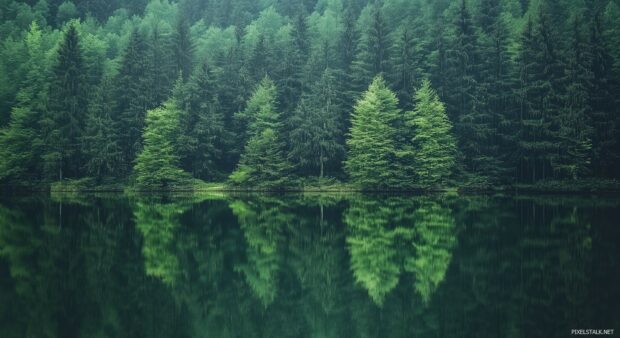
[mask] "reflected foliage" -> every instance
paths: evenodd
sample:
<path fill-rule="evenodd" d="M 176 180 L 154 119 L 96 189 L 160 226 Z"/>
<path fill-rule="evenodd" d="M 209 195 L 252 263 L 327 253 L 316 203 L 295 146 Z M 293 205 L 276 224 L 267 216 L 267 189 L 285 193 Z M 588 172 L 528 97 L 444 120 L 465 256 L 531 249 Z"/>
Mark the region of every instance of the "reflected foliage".
<path fill-rule="evenodd" d="M 618 243 L 620 234 L 615 221 L 620 213 L 620 201 L 616 198 L 548 198 L 544 197 L 329 195 L 284 195 L 124 196 L 110 193 L 92 196 L 56 194 L 51 198 L 44 196 L 0 197 L 0 337 L 463 337 L 563 337 L 571 327 L 617 327 L 620 310 Z"/>

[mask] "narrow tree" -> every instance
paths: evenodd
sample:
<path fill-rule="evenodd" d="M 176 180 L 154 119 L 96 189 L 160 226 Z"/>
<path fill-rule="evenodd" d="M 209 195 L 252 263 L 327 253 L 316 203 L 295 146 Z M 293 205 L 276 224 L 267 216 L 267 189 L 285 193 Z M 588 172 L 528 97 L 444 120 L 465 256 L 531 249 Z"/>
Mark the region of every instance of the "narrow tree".
<path fill-rule="evenodd" d="M 318 170 L 318 176 L 322 178 L 328 165 L 336 165 L 336 161 L 344 152 L 344 148 L 339 138 L 340 122 L 338 118 L 340 114 L 336 96 L 334 75 L 330 70 L 326 70 L 318 83 L 313 85 L 309 94 L 302 98 L 291 120 L 291 127 L 290 138 L 291 148 L 289 156 L 294 162 L 300 173 L 310 173 L 315 174 Z"/>
<path fill-rule="evenodd" d="M 265 77 L 258 86 L 248 104 L 244 117 L 249 123 L 248 132 L 249 138 L 236 170 L 231 174 L 230 179 L 234 184 L 268 188 L 282 188 L 287 182 L 291 167 L 284 154 L 284 143 L 279 133 L 282 127 L 281 115 L 276 111 L 276 88 L 271 79 Z"/>
<path fill-rule="evenodd" d="M 50 86 L 48 110 L 42 122 L 46 145 L 43 156 L 45 171 L 49 178 L 54 177 L 61 180 L 65 177 L 79 177 L 81 165 L 79 146 L 79 137 L 81 136 L 86 109 L 86 96 L 83 75 L 85 71 L 76 25 L 70 24 L 59 46 L 56 63 L 53 68 L 53 78 Z"/>
<path fill-rule="evenodd" d="M 134 168 L 137 186 L 144 189 L 150 189 L 169 188 L 186 182 L 188 176 L 179 166 L 179 156 L 175 146 L 175 140 L 180 132 L 179 119 L 180 113 L 174 102 L 167 102 L 161 107 L 149 110 L 146 115 L 146 125 L 143 137 L 144 148 L 138 156 Z"/>
<path fill-rule="evenodd" d="M 110 79 L 104 78 L 99 86 L 89 107 L 85 125 L 84 134 L 81 139 L 82 151 L 86 158 L 85 165 L 85 172 L 96 178 L 99 182 L 105 178 L 118 177 L 120 166 L 122 162 L 122 154 L 118 139 L 117 131 L 112 118 L 112 109 L 115 104 L 111 81 Z"/>
<path fill-rule="evenodd" d="M 216 180 L 220 178 L 224 169 L 221 162 L 225 146 L 229 142 L 225 128 L 223 115 L 221 112 L 214 81 L 210 68 L 205 62 L 190 79 L 183 89 L 182 97 L 177 99 L 181 104 L 181 133 L 179 137 L 178 145 L 183 169 L 190 172 L 196 177 L 206 180 Z M 178 82 L 177 87 L 183 85 Z"/>
<path fill-rule="evenodd" d="M 400 173 L 396 159 L 396 131 L 393 125 L 400 114 L 398 107 L 398 100 L 393 92 L 386 86 L 385 82 L 381 76 L 377 76 L 362 97 L 356 104 L 352 117 L 350 133 L 346 143 L 348 147 L 347 159 L 345 163 L 345 169 L 353 182 L 365 189 L 374 189 L 398 186 Z"/>
<path fill-rule="evenodd" d="M 413 180 L 414 185 L 432 186 L 445 183 L 454 170 L 456 162 L 456 143 L 452 133 L 452 126 L 447 116 L 444 106 L 428 80 L 425 80 L 422 85 L 415 93 L 415 107 L 413 111 L 405 113 L 405 125 L 410 128 L 411 136 L 408 154 L 412 160 L 409 175 Z"/>

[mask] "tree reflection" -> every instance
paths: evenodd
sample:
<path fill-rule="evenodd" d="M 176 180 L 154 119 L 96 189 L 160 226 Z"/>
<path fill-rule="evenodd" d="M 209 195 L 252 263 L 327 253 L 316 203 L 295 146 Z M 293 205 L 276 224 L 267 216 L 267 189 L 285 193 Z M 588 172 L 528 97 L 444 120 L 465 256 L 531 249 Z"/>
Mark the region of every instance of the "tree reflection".
<path fill-rule="evenodd" d="M 415 256 L 405 258 L 405 271 L 415 274 L 415 289 L 420 295 L 424 303 L 428 303 L 433 293 L 441 282 L 443 281 L 447 270 L 452 258 L 452 251 L 456 243 L 456 232 L 455 221 L 450 209 L 443 207 L 437 202 L 424 200 L 412 215 L 415 221 L 413 246 L 415 247 Z"/>
<path fill-rule="evenodd" d="M 281 246 L 284 238 L 283 233 L 287 225 L 291 220 L 291 215 L 284 210 L 285 202 L 277 198 L 262 197 L 254 199 L 236 200 L 230 204 L 230 208 L 237 217 L 247 243 L 246 252 L 247 262 L 238 266 L 237 270 L 243 273 L 248 284 L 266 308 L 276 299 L 278 287 L 278 274 L 281 268 L 282 260 Z"/>

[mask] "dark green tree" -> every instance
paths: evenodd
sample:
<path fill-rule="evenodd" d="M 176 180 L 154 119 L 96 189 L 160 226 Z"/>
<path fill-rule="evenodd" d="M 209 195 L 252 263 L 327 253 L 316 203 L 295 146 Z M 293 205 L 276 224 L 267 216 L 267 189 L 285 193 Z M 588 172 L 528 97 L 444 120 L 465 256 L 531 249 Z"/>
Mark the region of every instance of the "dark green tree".
<path fill-rule="evenodd" d="M 66 177 L 80 177 L 82 163 L 79 142 L 79 138 L 83 130 L 83 124 L 87 107 L 85 85 L 83 75 L 86 69 L 83 61 L 77 28 L 74 24 L 69 25 L 59 46 L 56 63 L 53 67 L 53 76 L 50 86 L 48 110 L 42 121 L 44 140 L 46 145 L 42 157 L 44 164 L 44 169 L 47 177 L 61 180 Z"/>
<path fill-rule="evenodd" d="M 221 178 L 224 167 L 222 163 L 224 148 L 229 142 L 225 128 L 223 115 L 220 110 L 220 106 L 217 95 L 213 75 L 208 64 L 204 63 L 189 80 L 182 90 L 181 97 L 177 99 L 181 106 L 181 131 L 178 141 L 178 148 L 181 158 L 182 168 L 191 173 L 196 177 L 207 180 L 214 180 Z M 177 82 L 177 87 L 183 85 Z"/>
<path fill-rule="evenodd" d="M 289 155 L 299 173 L 316 175 L 317 171 L 320 178 L 324 176 L 327 168 L 338 169 L 337 160 L 342 158 L 344 148 L 340 135 L 340 122 L 338 118 L 341 109 L 337 104 L 337 94 L 335 86 L 335 79 L 332 71 L 326 69 L 320 81 L 313 85 L 310 92 L 302 98 L 290 122 L 291 126 L 290 139 L 291 148 Z"/>
<path fill-rule="evenodd" d="M 115 104 L 113 87 L 110 78 L 104 78 L 97 90 L 89 106 L 88 112 L 88 116 L 86 117 L 84 133 L 81 139 L 82 152 L 85 157 L 85 170 L 88 175 L 96 178 L 100 182 L 103 178 L 119 177 L 120 164 L 122 163 L 122 152 L 120 147 L 116 128 L 112 117 Z"/>
<path fill-rule="evenodd" d="M 146 111 L 156 106 L 153 101 L 151 72 L 152 70 L 151 61 L 148 56 L 148 48 L 145 38 L 137 29 L 130 34 L 129 42 L 124 52 L 117 77 L 115 81 L 117 106 L 114 118 L 116 122 L 124 159 L 123 170 L 128 171 L 137 154 L 142 149 L 142 133 L 144 126 L 144 120 Z"/>
<path fill-rule="evenodd" d="M 355 58 L 352 65 L 352 80 L 357 91 L 361 92 L 373 79 L 377 75 L 388 73 L 388 69 L 390 57 L 390 43 L 387 26 L 381 8 L 381 4 L 378 0 L 374 5 L 369 5 L 370 15 L 367 22 L 361 22 L 359 23 L 363 29 L 357 45 Z"/>

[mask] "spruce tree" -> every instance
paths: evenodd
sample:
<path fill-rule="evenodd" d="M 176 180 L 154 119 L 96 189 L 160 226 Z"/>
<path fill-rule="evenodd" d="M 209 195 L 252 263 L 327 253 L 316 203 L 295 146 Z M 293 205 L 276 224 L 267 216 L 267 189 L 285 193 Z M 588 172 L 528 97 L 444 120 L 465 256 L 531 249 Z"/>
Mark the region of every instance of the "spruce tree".
<path fill-rule="evenodd" d="M 227 135 L 222 114 L 216 91 L 216 87 L 211 70 L 207 63 L 204 63 L 190 79 L 184 87 L 183 92 L 177 100 L 181 106 L 181 131 L 178 142 L 178 148 L 181 158 L 182 168 L 197 177 L 206 180 L 215 180 L 221 177 L 224 167 L 222 163 L 224 148 L 229 141 Z M 178 81 L 177 87 L 183 85 Z"/>
<path fill-rule="evenodd" d="M 152 67 L 148 52 L 148 47 L 145 39 L 138 30 L 133 30 L 130 36 L 128 45 L 125 49 L 118 74 L 115 81 L 117 106 L 114 117 L 120 138 L 120 145 L 122 149 L 124 162 L 122 166 L 123 170 L 127 172 L 136 155 L 142 149 L 142 131 L 144 127 L 144 120 L 146 111 L 155 107 L 152 92 Z"/>
<path fill-rule="evenodd" d="M 339 135 L 340 129 L 340 122 L 338 118 L 340 114 L 336 96 L 334 75 L 330 70 L 326 70 L 320 80 L 312 86 L 311 91 L 302 98 L 291 120 L 290 127 L 291 127 L 290 138 L 291 149 L 289 155 L 297 169 L 298 173 L 316 175 L 318 171 L 318 177 L 322 178 L 328 168 L 338 167 L 336 161 L 345 152 Z"/>
<path fill-rule="evenodd" d="M 370 22 L 361 22 L 362 26 L 366 24 L 357 44 L 356 55 L 352 65 L 352 81 L 356 91 L 361 92 L 373 79 L 377 75 L 388 73 L 388 69 L 390 57 L 390 43 L 388 35 L 388 30 L 381 8 L 380 2 L 376 2 L 370 9 L 371 13 L 369 18 Z"/>
<path fill-rule="evenodd" d="M 42 122 L 46 146 L 43 155 L 44 169 L 47 177 L 61 180 L 66 177 L 76 177 L 80 176 L 81 162 L 79 143 L 79 137 L 81 136 L 86 109 L 86 96 L 83 75 L 85 71 L 77 28 L 74 23 L 67 28 L 59 47 L 56 62 L 53 68 L 53 78 L 50 86 L 48 110 L 45 115 Z"/>
<path fill-rule="evenodd" d="M 348 149 L 347 158 L 345 162 L 345 170 L 353 183 L 365 189 L 377 189 L 399 186 L 399 169 L 397 162 L 397 147 L 395 143 L 397 132 L 394 125 L 399 116 L 398 101 L 395 95 L 386 85 L 384 80 L 381 76 L 377 76 L 358 102 L 356 103 L 351 120 L 352 125 L 346 142 Z"/>
<path fill-rule="evenodd" d="M 115 105 L 114 94 L 112 87 L 111 79 L 105 77 L 97 90 L 92 101 L 89 106 L 88 113 L 85 123 L 85 128 L 84 133 L 81 139 L 82 153 L 86 156 L 85 167 L 85 172 L 94 177 L 100 182 L 106 178 L 119 177 L 120 165 L 122 162 L 122 154 L 118 139 L 117 130 L 112 118 L 113 112 L 112 110 Z"/>
<path fill-rule="evenodd" d="M 428 80 L 424 80 L 421 87 L 415 92 L 415 108 L 411 111 L 405 113 L 405 124 L 409 129 L 409 142 L 401 156 L 405 162 L 405 167 L 408 172 L 408 184 L 416 186 L 432 186 L 445 184 L 447 179 L 452 175 L 456 166 L 456 143 L 452 131 L 452 125 L 447 116 L 445 107 L 434 90 Z"/>
<path fill-rule="evenodd" d="M 610 45 L 608 40 L 604 35 L 602 24 L 601 14 L 597 12 L 591 24 L 588 50 L 590 51 L 592 59 L 590 64 L 592 76 L 589 97 L 589 105 L 591 109 L 587 112 L 592 123 L 593 128 L 592 143 L 592 170 L 595 175 L 601 177 L 614 177 L 614 166 L 620 159 L 620 155 L 617 150 L 618 142 L 616 136 L 620 128 L 617 118 L 617 106 L 613 93 L 618 91 L 620 83 L 614 77 L 614 72 L 612 71 L 613 59 L 610 52 Z"/>
<path fill-rule="evenodd" d="M 175 144 L 175 140 L 178 136 L 180 129 L 179 121 L 180 115 L 179 109 L 174 102 L 167 102 L 161 107 L 149 110 L 146 115 L 146 125 L 143 136 L 144 148 L 137 157 L 134 168 L 137 186 L 142 189 L 150 189 L 171 188 L 187 183 L 188 175 L 179 167 L 180 163 L 180 159 Z"/>
<path fill-rule="evenodd" d="M 286 158 L 284 151 L 285 144 L 280 134 L 283 124 L 281 115 L 276 109 L 276 100 L 277 90 L 271 78 L 265 77 L 258 86 L 249 101 L 246 109 L 240 117 L 248 124 L 247 131 L 248 139 L 236 170 L 231 174 L 230 179 L 233 184 L 260 187 L 271 189 L 278 189 L 284 187 L 288 182 L 291 166 Z"/>
<path fill-rule="evenodd" d="M 519 155 L 521 162 L 519 170 L 521 179 L 532 182 L 553 177 L 552 162 L 557 161 L 558 149 L 558 116 L 561 106 L 561 87 L 562 69 L 555 43 L 555 35 L 545 9 L 541 8 L 535 25 L 530 18 L 521 37 L 518 56 L 520 79 L 519 92 L 520 107 L 519 118 Z"/>
<path fill-rule="evenodd" d="M 573 179 L 584 177 L 589 173 L 591 160 L 592 139 L 592 128 L 588 113 L 591 109 L 589 96 L 592 77 L 591 68 L 592 56 L 588 48 L 587 42 L 583 34 L 580 20 L 574 18 L 572 43 L 565 69 L 565 83 L 567 83 L 563 106 L 559 115 L 558 129 L 559 154 L 553 165 L 554 170 L 558 173 L 559 177 Z"/>

